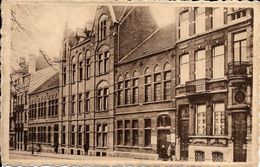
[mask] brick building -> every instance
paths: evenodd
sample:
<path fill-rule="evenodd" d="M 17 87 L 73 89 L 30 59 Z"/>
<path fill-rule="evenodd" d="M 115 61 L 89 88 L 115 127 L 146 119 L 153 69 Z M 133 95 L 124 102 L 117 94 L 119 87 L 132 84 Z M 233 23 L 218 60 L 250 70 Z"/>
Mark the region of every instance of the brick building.
<path fill-rule="evenodd" d="M 251 136 L 252 130 L 252 55 L 252 35 L 253 31 L 252 14 L 252 9 L 244 8 L 194 8 L 183 8 L 179 9 L 177 17 L 178 23 L 178 39 L 176 43 L 176 94 L 177 122 L 177 133 L 176 137 L 177 145 L 177 159 L 196 161 L 251 161 L 252 156 L 251 147 L 252 140 Z"/>
<path fill-rule="evenodd" d="M 59 72 L 47 72 L 49 76 L 29 91 L 29 117 L 28 121 L 30 147 L 34 144 L 40 143 L 44 151 L 55 152 L 62 154 L 83 154 L 91 156 L 121 156 L 145 159 L 157 159 L 163 157 L 162 148 L 168 148 L 169 144 L 174 145 L 177 160 L 202 161 L 251 161 L 252 155 L 251 147 L 252 119 L 252 66 L 253 58 L 252 51 L 253 47 L 252 40 L 253 27 L 252 18 L 252 9 L 246 8 L 198 8 L 194 7 L 173 9 L 177 22 L 168 26 L 160 28 L 156 23 L 148 7 L 98 6 L 96 12 L 92 29 L 78 29 L 74 32 L 66 28 L 62 49 L 62 58 Z"/>

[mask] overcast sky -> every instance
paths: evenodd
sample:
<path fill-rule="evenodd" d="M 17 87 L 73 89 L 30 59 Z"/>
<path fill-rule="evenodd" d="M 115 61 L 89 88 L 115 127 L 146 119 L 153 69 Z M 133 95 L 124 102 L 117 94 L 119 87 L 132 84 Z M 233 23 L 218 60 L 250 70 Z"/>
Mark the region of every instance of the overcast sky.
<path fill-rule="evenodd" d="M 43 50 L 50 58 L 58 57 L 60 52 L 64 29 L 66 22 L 67 22 L 69 28 L 73 30 L 77 28 L 84 28 L 86 24 L 92 22 L 95 14 L 96 6 L 94 5 L 79 3 L 59 3 L 37 3 L 22 5 L 15 5 L 12 7 L 13 17 L 18 21 L 20 25 L 18 25 L 13 21 L 11 38 L 12 46 L 12 60 L 17 60 L 19 56 L 26 57 L 30 54 L 34 54 L 39 57 L 39 49 Z M 164 6 L 154 7 L 154 6 L 150 8 L 152 13 L 157 21 L 158 25 L 162 27 L 174 22 L 174 7 Z"/>

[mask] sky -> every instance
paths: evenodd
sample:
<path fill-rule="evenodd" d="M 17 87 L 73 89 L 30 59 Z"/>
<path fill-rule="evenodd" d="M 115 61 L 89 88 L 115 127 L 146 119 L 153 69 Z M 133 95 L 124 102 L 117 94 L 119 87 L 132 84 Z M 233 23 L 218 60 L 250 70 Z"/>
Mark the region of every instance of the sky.
<path fill-rule="evenodd" d="M 11 10 L 13 16 L 11 17 L 16 21 L 12 21 L 11 41 L 12 53 L 12 58 L 13 62 L 18 61 L 19 57 L 26 57 L 31 54 L 36 54 L 34 55 L 39 56 L 39 49 L 43 50 L 50 58 L 59 57 L 60 53 L 64 30 L 66 25 L 73 30 L 77 28 L 84 28 L 88 24 L 93 22 L 94 17 L 96 9 L 96 5 L 77 3 L 43 3 L 37 2 L 39 3 L 25 4 L 20 4 L 12 6 Z M 158 25 L 158 26 L 162 27 L 170 24 L 174 22 L 174 7 L 164 6 L 157 7 L 153 6 L 150 9 Z M 15 22 L 17 21 L 19 25 Z"/>

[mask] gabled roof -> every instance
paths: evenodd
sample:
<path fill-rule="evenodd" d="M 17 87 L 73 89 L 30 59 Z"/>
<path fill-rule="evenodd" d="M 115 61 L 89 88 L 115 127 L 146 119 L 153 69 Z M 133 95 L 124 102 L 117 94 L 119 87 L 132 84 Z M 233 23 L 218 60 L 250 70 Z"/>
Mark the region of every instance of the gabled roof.
<path fill-rule="evenodd" d="M 28 92 L 29 94 L 33 92 L 39 88 L 41 86 L 47 81 L 51 79 L 52 77 L 58 73 L 58 70 L 54 70 L 53 67 L 48 67 L 46 68 L 45 68 L 41 70 L 35 72 L 31 74 L 30 82 L 29 86 L 29 90 Z M 55 68 L 55 65 L 54 67 L 55 69 L 58 69 L 57 67 Z"/>
<path fill-rule="evenodd" d="M 129 12 L 133 7 L 134 6 L 112 6 L 113 11 L 111 12 L 111 16 L 113 13 L 117 22 L 120 22 L 126 17 Z"/>
<path fill-rule="evenodd" d="M 39 92 L 52 88 L 58 87 L 59 85 L 59 72 L 56 72 L 53 76 L 44 82 L 43 84 L 33 91 L 33 93 L 38 92 Z"/>
<path fill-rule="evenodd" d="M 175 32 L 175 28 L 174 24 L 172 24 L 165 27 L 163 27 L 156 31 L 139 45 L 135 48 L 119 62 L 119 64 L 134 60 L 147 55 L 150 55 L 161 50 L 169 48 L 174 47 L 176 39 Z"/>

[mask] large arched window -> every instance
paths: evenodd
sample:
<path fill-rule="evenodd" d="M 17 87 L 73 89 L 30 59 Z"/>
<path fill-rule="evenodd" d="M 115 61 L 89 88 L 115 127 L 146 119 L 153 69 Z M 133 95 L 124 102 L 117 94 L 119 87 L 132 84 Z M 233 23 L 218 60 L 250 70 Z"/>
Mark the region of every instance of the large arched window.
<path fill-rule="evenodd" d="M 80 53 L 78 57 L 78 62 L 79 62 L 78 66 L 79 72 L 78 70 L 79 75 L 78 73 L 79 81 L 81 81 L 83 80 L 83 74 L 84 60 L 84 55 Z"/>
<path fill-rule="evenodd" d="M 145 102 L 150 102 L 152 99 L 152 82 L 151 71 L 149 67 L 148 66 L 145 70 L 144 75 L 145 73 Z"/>
<path fill-rule="evenodd" d="M 171 99 L 171 67 L 169 63 L 167 63 L 164 65 L 163 74 L 163 89 L 164 87 L 163 93 L 164 91 L 163 95 L 164 94 L 163 96 L 164 100 L 168 100 Z"/>
<path fill-rule="evenodd" d="M 108 19 L 107 15 L 102 15 L 99 20 L 99 35 L 98 33 L 99 40 L 102 40 L 106 38 L 107 34 L 107 28 L 108 24 L 107 26 L 108 21 L 107 23 L 107 17 Z"/>
<path fill-rule="evenodd" d="M 131 96 L 130 92 L 131 82 L 129 73 L 126 73 L 125 78 L 125 85 L 124 89 L 125 93 L 125 103 L 126 105 L 131 103 L 130 102 L 131 97 L 129 96 Z"/>
<path fill-rule="evenodd" d="M 75 57 L 76 56 L 72 57 L 72 82 L 73 84 L 76 80 L 76 63 L 77 61 Z"/>
<path fill-rule="evenodd" d="M 108 98 L 109 94 L 108 83 L 105 81 L 103 81 L 99 83 L 97 89 L 97 110 L 100 111 L 104 111 L 108 110 Z"/>
<path fill-rule="evenodd" d="M 124 87 L 123 83 L 123 79 L 122 75 L 119 75 L 118 79 L 117 88 L 117 105 L 119 106 L 123 104 L 123 87 Z"/>
<path fill-rule="evenodd" d="M 86 72 L 85 70 L 86 75 L 86 79 L 89 79 L 91 74 L 91 61 L 90 63 L 91 58 L 90 51 L 87 51 L 85 55 L 86 57 L 86 63 L 85 61 L 86 68 Z"/>
<path fill-rule="evenodd" d="M 107 46 L 103 46 L 99 49 L 98 56 L 98 73 L 99 75 L 108 73 L 109 69 L 109 48 Z"/>
<path fill-rule="evenodd" d="M 154 69 L 154 101 L 158 101 L 161 100 L 161 91 L 162 93 L 161 88 L 161 80 L 162 82 L 161 75 L 161 70 L 159 66 L 157 64 Z"/>

